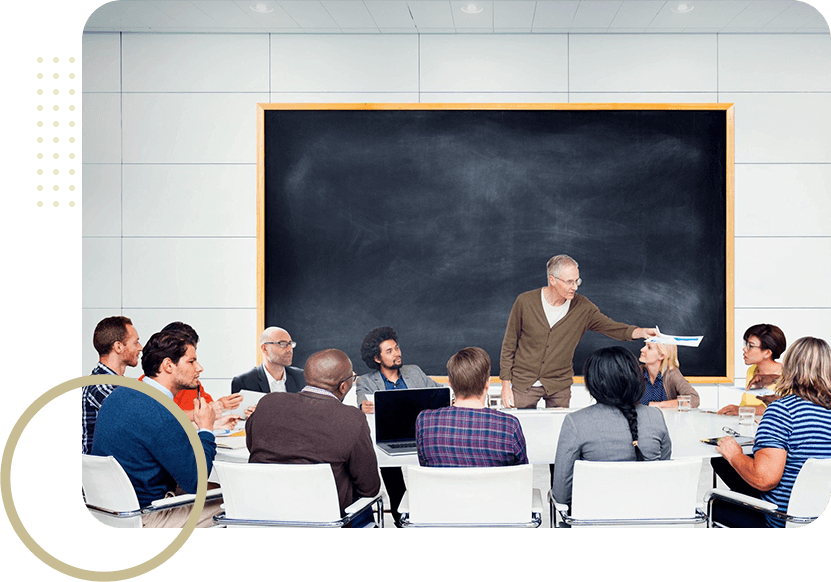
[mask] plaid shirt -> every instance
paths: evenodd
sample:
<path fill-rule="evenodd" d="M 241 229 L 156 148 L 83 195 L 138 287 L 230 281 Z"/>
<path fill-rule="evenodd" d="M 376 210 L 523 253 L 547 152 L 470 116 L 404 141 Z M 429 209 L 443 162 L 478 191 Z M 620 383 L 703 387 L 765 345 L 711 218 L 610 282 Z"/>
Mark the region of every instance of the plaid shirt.
<path fill-rule="evenodd" d="M 97 420 L 98 413 L 105 399 L 117 386 L 108 384 L 100 384 L 82 387 L 82 454 L 91 454 L 94 435 L 95 424 Z M 116 375 L 116 373 L 100 362 L 92 369 L 91 375 Z"/>
<path fill-rule="evenodd" d="M 487 408 L 477 409 L 448 407 L 439 409 L 421 411 L 416 422 L 416 437 L 419 461 L 421 466 L 478 467 L 528 464 L 525 439 L 518 419 L 511 415 Z"/>

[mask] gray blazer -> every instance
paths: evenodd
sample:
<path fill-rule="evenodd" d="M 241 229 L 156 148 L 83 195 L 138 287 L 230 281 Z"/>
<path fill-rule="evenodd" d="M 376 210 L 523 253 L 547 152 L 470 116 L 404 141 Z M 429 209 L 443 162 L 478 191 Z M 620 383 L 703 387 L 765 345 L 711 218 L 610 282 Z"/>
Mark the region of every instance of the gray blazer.
<path fill-rule="evenodd" d="M 598 403 L 569 414 L 565 418 L 561 429 L 556 453 L 553 477 L 552 492 L 558 503 L 570 504 L 572 499 L 573 468 L 575 460 L 606 461 L 636 461 L 636 456 L 628 423 L 620 410 L 614 407 Z M 639 447 L 647 461 L 670 459 L 672 451 L 670 438 L 663 414 L 659 408 L 638 405 L 636 409 L 638 417 L 638 437 Z"/>
<path fill-rule="evenodd" d="M 357 399 L 357 405 L 360 407 L 363 401 L 367 400 L 367 395 L 386 388 L 380 371 L 377 370 L 358 377 L 356 389 Z M 436 387 L 441 386 L 424 373 L 417 365 L 405 365 L 398 371 L 408 388 L 415 388 Z"/>

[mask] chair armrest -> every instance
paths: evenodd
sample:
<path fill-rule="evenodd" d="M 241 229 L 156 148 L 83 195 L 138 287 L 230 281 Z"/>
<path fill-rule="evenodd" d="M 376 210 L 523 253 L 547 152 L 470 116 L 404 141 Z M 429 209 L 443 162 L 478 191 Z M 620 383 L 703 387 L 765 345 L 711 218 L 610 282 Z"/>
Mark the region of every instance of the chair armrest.
<path fill-rule="evenodd" d="M 547 496 L 549 504 L 553 506 L 558 512 L 563 513 L 568 513 L 568 505 L 557 502 L 550 490 Z"/>
<path fill-rule="evenodd" d="M 409 504 L 408 491 L 405 491 L 401 501 L 398 508 L 398 512 L 401 514 L 409 514 Z"/>
<path fill-rule="evenodd" d="M 779 511 L 776 504 L 742 494 L 734 491 L 723 489 L 710 489 L 705 493 L 704 502 L 708 504 L 713 500 L 721 500 L 738 505 L 743 505 L 755 510 L 765 513 L 771 513 Z"/>
<path fill-rule="evenodd" d="M 345 509 L 346 516 L 354 515 L 360 512 L 373 503 L 377 502 L 381 497 L 380 491 L 379 494 L 372 497 L 363 497 L 356 501 Z"/>
<path fill-rule="evenodd" d="M 532 513 L 542 513 L 543 509 L 543 505 L 542 494 L 539 489 L 532 489 Z"/>
<path fill-rule="evenodd" d="M 151 503 L 149 509 L 152 511 L 156 511 L 189 505 L 194 503 L 196 498 L 196 494 L 186 494 L 182 495 L 156 500 Z M 222 492 L 221 488 L 208 490 L 206 497 L 206 501 L 214 500 L 222 497 Z"/>

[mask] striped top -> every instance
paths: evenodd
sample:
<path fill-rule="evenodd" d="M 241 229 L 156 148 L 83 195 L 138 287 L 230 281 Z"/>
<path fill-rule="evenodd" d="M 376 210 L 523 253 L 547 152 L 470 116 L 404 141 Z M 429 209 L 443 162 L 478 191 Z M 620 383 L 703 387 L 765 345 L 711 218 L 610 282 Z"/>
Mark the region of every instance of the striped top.
<path fill-rule="evenodd" d="M 779 483 L 772 491 L 762 493 L 762 499 L 776 504 L 782 512 L 786 512 L 791 492 L 797 476 L 807 458 L 831 458 L 831 411 L 794 395 L 790 395 L 772 403 L 766 409 L 756 433 L 754 444 L 754 453 L 761 449 L 769 448 L 784 449 L 787 453 L 785 468 Z M 765 516 L 769 527 L 784 527 L 784 521 L 771 516 Z"/>
<path fill-rule="evenodd" d="M 448 467 L 483 467 L 528 464 L 525 439 L 518 419 L 511 415 L 487 408 L 477 409 L 454 407 L 446 407 L 438 409 L 421 411 L 416 421 L 416 436 L 419 464 L 423 466 Z"/>

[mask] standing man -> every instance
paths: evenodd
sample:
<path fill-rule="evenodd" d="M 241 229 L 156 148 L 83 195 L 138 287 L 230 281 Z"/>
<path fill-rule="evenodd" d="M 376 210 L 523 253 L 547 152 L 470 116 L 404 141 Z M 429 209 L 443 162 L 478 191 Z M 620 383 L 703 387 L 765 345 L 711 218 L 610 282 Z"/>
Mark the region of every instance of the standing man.
<path fill-rule="evenodd" d="M 293 350 L 297 345 L 285 329 L 278 327 L 268 327 L 261 333 L 259 345 L 263 355 L 263 364 L 233 378 L 230 393 L 235 394 L 244 389 L 263 393 L 278 392 L 298 393 L 305 386 L 305 382 L 302 369 L 291 366 L 293 355 Z"/>
<path fill-rule="evenodd" d="M 122 316 L 112 316 L 99 321 L 93 333 L 93 344 L 99 355 L 99 361 L 90 375 L 108 375 L 123 376 L 127 366 L 134 367 L 138 365 L 138 358 L 142 349 L 138 334 L 129 318 Z M 104 383 L 82 387 L 82 453 L 87 455 L 91 452 L 98 413 L 104 401 L 115 389 L 115 385 Z"/>
<path fill-rule="evenodd" d="M 250 463 L 329 463 L 335 479 L 341 511 L 362 497 L 376 496 L 380 488 L 377 460 L 365 415 L 353 407 L 342 404 L 342 400 L 351 389 L 356 378 L 350 359 L 340 350 L 330 349 L 312 354 L 305 364 L 306 386 L 298 393 L 273 393 L 261 398 L 256 411 L 248 420 L 246 426 L 246 439 Z M 361 519 L 356 519 L 352 525 L 358 527 L 371 521 L 372 513 L 369 507 Z"/>
<path fill-rule="evenodd" d="M 547 262 L 548 286 L 523 293 L 516 299 L 510 314 L 502 346 L 500 364 L 500 377 L 502 381 L 502 402 L 504 407 L 535 408 L 540 398 L 544 398 L 547 407 L 569 407 L 571 388 L 574 373 L 572 364 L 575 348 L 585 332 L 591 330 L 620 341 L 658 336 L 658 329 L 642 328 L 616 322 L 603 314 L 591 301 L 576 292 L 581 283 L 577 261 L 566 255 L 556 255 Z"/>
<path fill-rule="evenodd" d="M 126 387 L 119 387 L 105 400 L 100 412 L 91 454 L 102 456 L 113 456 L 122 467 L 133 485 L 140 507 L 144 507 L 157 500 L 182 492 L 192 494 L 196 492 L 198 477 L 193 448 L 181 424 L 161 403 L 143 393 Z M 157 332 L 147 341 L 141 363 L 145 374 L 143 382 L 155 388 L 172 400 L 181 389 L 196 389 L 202 369 L 196 358 L 196 346 L 188 336 L 180 332 Z M 194 417 L 205 458 L 209 475 L 216 453 L 216 442 L 212 429 L 216 418 L 214 408 L 203 399 L 194 403 Z M 190 516 L 191 506 L 151 513 L 142 517 L 143 527 L 182 527 Z M 213 515 L 220 512 L 221 498 L 206 503 L 196 527 L 210 527 Z"/>
<path fill-rule="evenodd" d="M 370 331 L 363 340 L 361 348 L 361 357 L 367 366 L 375 371 L 359 377 L 357 383 L 357 402 L 360 408 L 366 413 L 374 413 L 374 403 L 367 399 L 368 395 L 380 390 L 434 387 L 440 386 L 415 365 L 402 365 L 402 356 L 395 331 L 390 327 L 379 327 Z"/>

